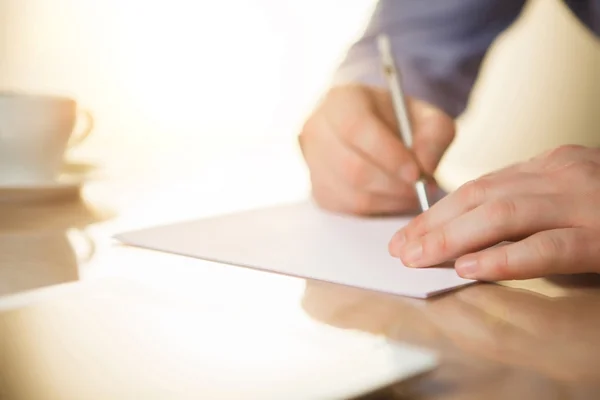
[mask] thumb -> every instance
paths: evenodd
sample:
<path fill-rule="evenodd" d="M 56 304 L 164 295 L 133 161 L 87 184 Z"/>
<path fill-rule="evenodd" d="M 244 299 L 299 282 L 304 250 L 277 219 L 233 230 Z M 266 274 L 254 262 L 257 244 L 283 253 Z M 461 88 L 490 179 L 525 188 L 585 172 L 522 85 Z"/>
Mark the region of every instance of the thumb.
<path fill-rule="evenodd" d="M 425 102 L 412 99 L 408 105 L 411 116 L 413 132 L 413 150 L 417 159 L 427 174 L 433 174 L 444 154 L 454 139 L 455 135 L 455 122 L 449 115 L 436 107 Z"/>

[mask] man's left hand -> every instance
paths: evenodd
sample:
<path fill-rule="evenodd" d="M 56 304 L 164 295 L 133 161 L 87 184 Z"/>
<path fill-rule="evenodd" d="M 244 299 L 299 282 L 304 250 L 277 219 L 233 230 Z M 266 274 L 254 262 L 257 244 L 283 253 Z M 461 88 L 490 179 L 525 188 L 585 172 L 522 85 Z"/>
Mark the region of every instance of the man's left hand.
<path fill-rule="evenodd" d="M 428 267 L 456 259 L 455 268 L 459 275 L 466 278 L 484 280 L 524 279 L 556 274 L 570 274 L 588 272 L 600 272 L 600 149 L 569 145 L 563 146 L 523 163 L 518 164 L 469 182 L 447 196 L 395 234 L 389 245 L 390 255 L 400 258 L 409 267 Z"/>

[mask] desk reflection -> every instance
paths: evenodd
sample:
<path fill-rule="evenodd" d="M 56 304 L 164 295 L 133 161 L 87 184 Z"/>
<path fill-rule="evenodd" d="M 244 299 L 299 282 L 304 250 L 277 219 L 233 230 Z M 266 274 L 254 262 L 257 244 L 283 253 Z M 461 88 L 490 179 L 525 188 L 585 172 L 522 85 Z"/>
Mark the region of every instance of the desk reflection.
<path fill-rule="evenodd" d="M 35 203 L 0 203 L 0 277 L 0 296 L 7 295 L 78 280 L 80 266 L 85 264 L 94 255 L 94 244 L 85 232 L 85 228 L 92 224 L 107 220 L 112 216 L 108 213 L 97 210 L 80 197 L 67 200 Z"/>
<path fill-rule="evenodd" d="M 598 382 L 600 378 L 600 350 L 596 344 L 600 334 L 600 321 L 596 316 L 600 307 L 600 296 L 569 295 L 562 297 L 549 297 L 526 290 L 506 288 L 496 284 L 474 286 L 426 304 L 423 313 L 459 347 L 467 352 L 506 364 L 533 369 L 560 381 L 581 381 Z M 596 280 L 595 286 L 600 288 L 600 283 Z"/>
<path fill-rule="evenodd" d="M 303 302 L 304 309 L 314 318 L 339 327 L 358 329 L 433 348 L 450 357 L 456 352 L 464 354 L 461 363 L 469 364 L 465 354 L 475 359 L 534 373 L 559 382 L 576 382 L 597 384 L 600 380 L 600 348 L 596 345 L 600 332 L 600 321 L 596 316 L 600 307 L 600 293 L 596 290 L 583 295 L 580 289 L 582 285 L 589 289 L 600 288 L 600 279 L 598 275 L 575 278 L 559 278 L 554 281 L 578 292 L 559 297 L 550 297 L 528 290 L 511 288 L 496 284 L 477 284 L 428 300 L 405 299 L 317 282 L 308 282 Z"/>

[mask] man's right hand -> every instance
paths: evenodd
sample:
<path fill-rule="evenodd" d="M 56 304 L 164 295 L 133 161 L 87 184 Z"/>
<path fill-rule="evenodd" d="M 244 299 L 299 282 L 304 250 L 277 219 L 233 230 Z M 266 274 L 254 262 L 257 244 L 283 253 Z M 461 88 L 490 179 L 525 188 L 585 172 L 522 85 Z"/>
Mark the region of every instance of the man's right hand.
<path fill-rule="evenodd" d="M 366 86 L 342 86 L 331 89 L 319 106 L 307 120 L 299 137 L 300 145 L 310 173 L 314 198 L 320 206 L 331 211 L 361 215 L 392 214 L 409 212 L 417 209 L 418 204 L 413 184 L 420 177 L 419 164 L 427 174 L 432 175 L 444 153 L 454 138 L 455 128 L 454 120 L 438 108 L 417 99 L 406 99 L 413 126 L 413 151 L 409 151 L 403 144 L 399 135 L 390 94 L 386 91 Z"/>

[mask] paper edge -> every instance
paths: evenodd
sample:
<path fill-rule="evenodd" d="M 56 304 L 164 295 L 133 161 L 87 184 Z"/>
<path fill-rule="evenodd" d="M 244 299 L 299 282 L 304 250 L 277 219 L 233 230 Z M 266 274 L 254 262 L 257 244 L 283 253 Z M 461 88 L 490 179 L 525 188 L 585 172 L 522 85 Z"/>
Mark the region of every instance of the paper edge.
<path fill-rule="evenodd" d="M 277 271 L 265 268 L 256 267 L 248 264 L 237 263 L 180 253 L 174 251 L 161 249 L 147 246 L 128 239 L 127 236 L 138 232 L 145 231 L 145 230 L 127 232 L 112 236 L 124 245 L 162 253 L 210 263 L 216 265 L 225 265 L 231 267 L 243 268 L 263 273 L 274 274 L 281 276 L 327 283 L 346 287 L 357 288 L 362 290 L 366 290 L 377 293 L 384 293 L 389 295 L 422 299 L 426 299 L 470 285 L 478 281 L 465 282 L 449 287 L 424 293 L 418 292 L 406 292 L 402 294 L 396 292 L 384 291 L 363 286 L 353 285 L 306 276 L 296 275 Z"/>

